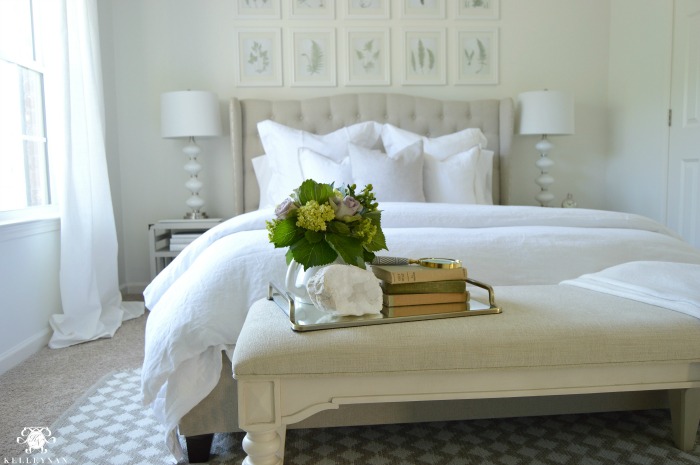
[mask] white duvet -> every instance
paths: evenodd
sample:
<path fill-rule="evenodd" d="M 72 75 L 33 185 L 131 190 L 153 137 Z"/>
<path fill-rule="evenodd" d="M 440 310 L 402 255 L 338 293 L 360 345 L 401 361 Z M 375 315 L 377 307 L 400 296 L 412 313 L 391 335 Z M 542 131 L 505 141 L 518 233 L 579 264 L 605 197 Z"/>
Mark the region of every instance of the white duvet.
<path fill-rule="evenodd" d="M 700 265 L 700 253 L 659 223 L 636 215 L 580 209 L 414 203 L 381 203 L 382 223 L 389 250 L 380 254 L 415 258 L 437 256 L 462 259 L 470 277 L 494 285 L 555 284 L 631 261 L 660 261 Z M 218 384 L 221 367 L 221 351 L 231 351 L 244 322 L 247 310 L 253 302 L 265 296 L 268 282 L 282 283 L 286 269 L 283 249 L 275 249 L 268 241 L 265 221 L 273 217 L 272 208 L 237 216 L 210 230 L 185 249 L 144 291 L 146 307 L 151 310 L 146 329 L 145 358 L 142 373 L 143 399 L 170 433 L 168 441 L 175 456 L 180 459 L 179 443 L 175 439 L 175 429 L 180 419 Z"/>

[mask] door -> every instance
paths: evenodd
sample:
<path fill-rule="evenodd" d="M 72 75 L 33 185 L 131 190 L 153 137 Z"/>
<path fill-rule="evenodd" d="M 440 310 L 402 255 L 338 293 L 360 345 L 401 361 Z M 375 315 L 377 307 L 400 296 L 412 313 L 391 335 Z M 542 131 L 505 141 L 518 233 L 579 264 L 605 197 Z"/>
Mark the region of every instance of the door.
<path fill-rule="evenodd" d="M 700 0 L 675 0 L 671 102 L 672 109 L 670 134 L 667 207 L 668 217 L 668 225 L 696 247 L 700 247 Z"/>

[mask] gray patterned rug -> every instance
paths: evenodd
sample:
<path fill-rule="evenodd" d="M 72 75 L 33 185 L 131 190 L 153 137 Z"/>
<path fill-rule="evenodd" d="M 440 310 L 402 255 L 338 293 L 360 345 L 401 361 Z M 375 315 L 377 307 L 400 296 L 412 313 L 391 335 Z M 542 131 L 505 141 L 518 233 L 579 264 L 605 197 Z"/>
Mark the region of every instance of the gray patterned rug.
<path fill-rule="evenodd" d="M 700 464 L 700 445 L 691 454 L 674 449 L 670 433 L 670 418 L 665 410 L 635 412 L 535 417 L 317 429 L 290 430 L 287 434 L 285 464 L 292 465 L 505 465 L 552 464 L 601 465 L 638 464 L 643 465 Z M 15 461 L 6 463 L 55 463 L 79 465 L 149 465 L 174 463 L 163 442 L 163 430 L 140 403 L 140 370 L 108 374 L 50 428 L 37 431 L 23 431 L 19 439 Z M 240 464 L 244 456 L 240 447 L 242 434 L 216 435 L 211 464 Z M 43 451 L 38 448 L 27 454 L 26 449 L 43 442 Z"/>

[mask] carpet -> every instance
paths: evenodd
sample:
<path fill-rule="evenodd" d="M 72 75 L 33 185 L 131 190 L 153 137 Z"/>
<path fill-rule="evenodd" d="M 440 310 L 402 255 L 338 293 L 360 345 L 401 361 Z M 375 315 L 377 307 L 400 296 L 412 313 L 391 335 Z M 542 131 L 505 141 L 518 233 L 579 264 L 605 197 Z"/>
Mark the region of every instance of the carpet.
<path fill-rule="evenodd" d="M 687 454 L 673 447 L 669 413 L 660 409 L 647 411 L 480 420 L 316 429 L 289 430 L 287 434 L 285 464 L 292 465 L 519 465 L 534 464 L 557 465 L 566 464 L 589 465 L 638 464 L 643 465 L 700 464 L 700 447 Z M 175 463 L 164 445 L 163 430 L 140 401 L 140 370 L 114 372 L 104 377 L 51 426 L 35 435 L 44 438 L 43 453 L 39 448 L 27 454 L 29 431 L 18 446 L 16 460 L 4 463 L 54 463 L 80 465 L 154 465 Z M 244 456 L 240 446 L 243 434 L 215 435 L 211 465 L 240 464 Z"/>

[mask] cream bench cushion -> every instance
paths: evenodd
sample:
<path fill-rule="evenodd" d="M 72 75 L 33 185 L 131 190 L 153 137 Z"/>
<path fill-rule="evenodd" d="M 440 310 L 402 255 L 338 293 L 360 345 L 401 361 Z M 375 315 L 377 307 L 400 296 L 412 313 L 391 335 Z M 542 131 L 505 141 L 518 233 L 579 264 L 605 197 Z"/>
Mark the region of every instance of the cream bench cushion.
<path fill-rule="evenodd" d="M 242 443 L 250 463 L 283 464 L 286 428 L 323 410 L 337 409 L 342 405 L 413 401 L 498 398 L 659 390 L 667 390 L 675 444 L 687 452 L 695 447 L 700 411 L 700 320 L 674 311 L 566 285 L 496 287 L 496 301 L 505 309 L 503 314 L 327 330 L 304 333 L 294 333 L 285 314 L 271 301 L 260 300 L 251 307 L 233 354 L 233 372 L 238 384 L 238 420 L 246 435 Z"/>
<path fill-rule="evenodd" d="M 253 305 L 238 340 L 233 359 L 234 377 L 348 374 L 434 372 L 512 368 L 581 366 L 700 361 L 700 320 L 671 310 L 566 285 L 500 287 L 496 289 L 496 301 L 504 310 L 503 314 L 295 333 L 291 329 L 284 313 L 271 301 L 261 300 Z"/>

